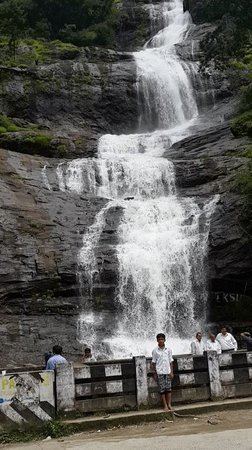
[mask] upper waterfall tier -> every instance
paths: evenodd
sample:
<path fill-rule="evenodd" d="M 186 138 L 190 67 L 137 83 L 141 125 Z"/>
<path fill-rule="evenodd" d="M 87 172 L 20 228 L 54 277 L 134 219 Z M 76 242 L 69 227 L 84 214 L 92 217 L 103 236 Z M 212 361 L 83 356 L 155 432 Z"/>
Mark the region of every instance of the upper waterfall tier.
<path fill-rule="evenodd" d="M 191 25 L 190 15 L 187 13 L 183 14 L 183 6 L 181 0 L 175 0 L 171 2 L 165 2 L 161 5 L 164 18 L 165 28 L 163 29 L 148 42 L 143 50 L 134 54 L 137 66 L 138 82 L 138 93 L 142 110 L 139 121 L 140 129 L 151 129 L 155 128 L 164 129 L 169 129 L 177 125 L 182 124 L 186 125 L 189 120 L 197 117 L 198 111 L 196 102 L 191 82 L 190 75 L 195 72 L 195 63 L 185 63 L 180 60 L 176 53 L 176 49 L 175 45 L 181 43 L 186 35 Z"/>

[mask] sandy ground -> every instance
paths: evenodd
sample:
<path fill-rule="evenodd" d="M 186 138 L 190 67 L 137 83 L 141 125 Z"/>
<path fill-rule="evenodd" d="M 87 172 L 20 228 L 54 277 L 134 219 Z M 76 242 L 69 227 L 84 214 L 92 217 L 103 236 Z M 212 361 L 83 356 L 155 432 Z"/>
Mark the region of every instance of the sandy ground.
<path fill-rule="evenodd" d="M 248 410 L 239 410 L 235 411 L 221 412 L 210 415 L 205 414 L 194 418 L 176 418 L 174 422 L 168 421 L 135 426 L 131 426 L 123 428 L 117 428 L 106 431 L 97 431 L 85 433 L 81 433 L 73 436 L 55 440 L 49 439 L 45 441 L 36 443 L 15 445 L 5 445 L 1 447 L 7 450 L 88 450 L 133 450 L 137 449 L 150 450 L 166 449 L 191 450 L 205 450 L 212 449 L 231 450 L 236 449 L 252 450 L 252 411 Z"/>

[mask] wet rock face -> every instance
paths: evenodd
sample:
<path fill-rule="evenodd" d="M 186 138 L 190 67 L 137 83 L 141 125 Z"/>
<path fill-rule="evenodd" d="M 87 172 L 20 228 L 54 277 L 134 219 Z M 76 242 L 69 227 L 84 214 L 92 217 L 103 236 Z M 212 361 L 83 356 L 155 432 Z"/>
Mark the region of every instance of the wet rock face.
<path fill-rule="evenodd" d="M 68 353 L 73 352 L 77 345 L 76 323 L 81 301 L 77 272 L 78 254 L 81 248 L 83 235 L 93 222 L 96 215 L 106 202 L 106 200 L 82 196 L 72 193 L 60 192 L 55 170 L 59 161 L 49 161 L 48 174 L 51 191 L 45 186 L 42 171 L 47 159 L 1 150 L 0 155 L 0 193 L 0 315 L 1 319 L 0 335 L 5 345 L 1 352 L 1 363 L 11 365 L 31 362 L 35 363 L 41 354 L 57 342 L 67 343 Z M 16 349 L 23 345 L 22 352 Z"/>
<path fill-rule="evenodd" d="M 54 132 L 53 138 L 72 138 L 74 145 L 78 147 L 78 136 L 82 141 L 82 154 L 89 152 L 90 146 L 94 149 L 98 136 L 105 133 L 117 133 L 128 132 L 136 129 L 138 112 L 137 107 L 137 95 L 135 87 L 136 77 L 135 63 L 131 55 L 96 49 L 92 50 L 85 49 L 80 57 L 72 61 L 60 61 L 47 65 L 43 65 L 29 69 L 1 69 L 0 88 L 1 86 L 0 107 L 1 111 L 9 116 L 35 123 Z M 73 151 L 73 155 L 77 155 L 78 151 Z"/>
<path fill-rule="evenodd" d="M 43 159 L 1 150 L 1 246 L 1 278 L 4 282 L 1 286 L 1 294 L 4 299 L 13 299 L 23 291 L 25 296 L 38 293 L 48 288 L 58 289 L 60 294 L 66 294 L 76 285 L 76 253 L 81 244 L 81 234 L 92 221 L 103 202 L 98 199 L 85 199 L 73 194 L 64 193 L 59 190 L 55 173 L 55 181 L 50 190 L 43 185 L 42 169 L 47 161 Z M 20 302 L 20 309 L 27 307 Z M 65 256 L 62 258 L 61 254 L 62 248 Z M 10 302 L 6 302 L 7 309 Z"/>
<path fill-rule="evenodd" d="M 235 328 L 248 323 L 251 313 L 252 283 L 252 275 L 251 271 L 252 263 L 251 238 L 244 225 L 243 211 L 246 204 L 246 197 L 241 195 L 236 187 L 238 177 L 245 172 L 249 162 L 248 158 L 242 156 L 243 151 L 248 148 L 249 142 L 246 138 L 242 139 L 234 139 L 228 125 L 215 127 L 206 132 L 197 134 L 175 144 L 165 155 L 175 163 L 178 189 L 181 195 L 193 197 L 198 200 L 217 195 L 218 199 L 215 211 L 212 217 L 209 238 L 208 272 L 209 288 L 209 319 L 214 322 L 223 321 L 232 323 Z M 246 317 L 245 310 L 248 314 Z"/>
<path fill-rule="evenodd" d="M 117 29 L 117 46 L 120 51 L 136 51 L 136 49 L 141 48 L 145 43 L 151 36 L 150 25 L 150 20 L 148 8 L 149 1 L 143 2 L 132 0 L 124 0 L 121 5 L 120 10 L 120 18 Z"/>
<path fill-rule="evenodd" d="M 183 4 L 184 6 L 184 11 L 189 11 L 191 15 L 194 22 L 195 23 L 201 23 L 204 21 L 203 12 L 203 8 L 204 0 L 184 0 Z"/>

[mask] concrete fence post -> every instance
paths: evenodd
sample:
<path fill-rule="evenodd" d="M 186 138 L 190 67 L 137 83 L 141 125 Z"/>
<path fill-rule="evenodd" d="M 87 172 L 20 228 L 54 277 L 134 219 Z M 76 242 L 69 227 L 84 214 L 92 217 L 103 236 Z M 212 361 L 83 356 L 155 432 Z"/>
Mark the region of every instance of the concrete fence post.
<path fill-rule="evenodd" d="M 135 366 L 136 382 L 136 389 L 137 405 L 138 409 L 140 408 L 148 405 L 148 391 L 147 372 L 146 357 L 144 356 L 137 356 L 139 357 L 134 357 Z"/>
<path fill-rule="evenodd" d="M 75 388 L 74 369 L 72 363 L 67 363 L 65 364 L 58 364 L 56 367 L 56 392 L 57 412 L 71 411 L 74 410 L 75 404 Z"/>
<path fill-rule="evenodd" d="M 216 351 L 209 351 L 207 352 L 208 364 L 208 368 L 210 384 L 210 392 L 211 400 L 215 400 L 222 399 L 223 397 L 223 390 L 220 377 L 219 363 L 219 359 L 218 355 Z"/>

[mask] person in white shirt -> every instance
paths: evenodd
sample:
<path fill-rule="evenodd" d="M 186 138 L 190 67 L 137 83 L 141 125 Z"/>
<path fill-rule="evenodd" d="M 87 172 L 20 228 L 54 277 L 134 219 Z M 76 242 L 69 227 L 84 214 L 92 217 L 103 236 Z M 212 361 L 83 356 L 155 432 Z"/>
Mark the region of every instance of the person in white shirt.
<path fill-rule="evenodd" d="M 90 348 L 85 348 L 84 353 L 83 363 L 86 364 L 84 363 L 96 362 L 96 360 L 94 356 L 93 356 Z"/>
<path fill-rule="evenodd" d="M 221 354 L 222 352 L 220 344 L 216 339 L 216 337 L 213 333 L 209 332 L 209 339 L 207 341 L 206 346 L 206 350 L 209 351 L 215 351 L 218 353 L 216 354 Z"/>
<path fill-rule="evenodd" d="M 165 346 L 165 336 L 163 333 L 159 333 L 157 336 L 158 347 L 155 348 L 152 353 L 152 361 L 151 366 L 153 370 L 154 374 L 154 379 L 158 382 L 159 390 L 165 411 L 172 411 L 171 400 L 171 384 L 173 377 L 173 360 L 172 353 L 171 349 Z"/>
<path fill-rule="evenodd" d="M 196 334 L 196 338 L 191 344 L 191 354 L 197 356 L 202 356 L 205 350 L 205 346 L 202 340 L 202 334 L 201 332 L 197 332 Z"/>
<path fill-rule="evenodd" d="M 220 344 L 222 351 L 222 352 L 226 352 L 237 351 L 238 346 L 237 342 L 230 332 L 228 334 L 226 326 L 222 326 L 221 328 L 221 332 L 218 334 L 216 338 L 217 340 Z"/>

